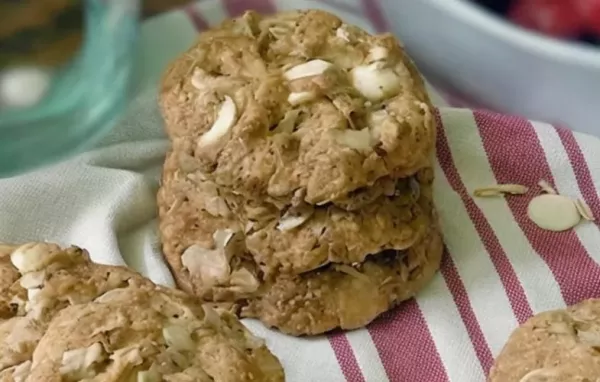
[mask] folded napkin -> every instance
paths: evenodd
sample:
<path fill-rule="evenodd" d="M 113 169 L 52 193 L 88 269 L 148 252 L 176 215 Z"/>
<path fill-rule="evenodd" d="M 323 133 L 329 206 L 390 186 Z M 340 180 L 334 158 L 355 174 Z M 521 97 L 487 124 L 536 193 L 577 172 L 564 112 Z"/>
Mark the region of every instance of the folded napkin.
<path fill-rule="evenodd" d="M 290 382 L 333 381 L 482 382 L 511 331 L 534 313 L 571 304 L 585 298 L 600 296 L 600 232 L 594 223 L 585 223 L 568 232 L 556 233 L 539 230 L 526 216 L 527 203 L 539 190 L 536 185 L 542 179 L 553 185 L 559 193 L 585 200 L 596 216 L 600 217 L 600 199 L 595 187 L 600 184 L 600 140 L 545 124 L 488 112 L 440 107 L 438 114 L 438 134 L 435 194 L 447 250 L 440 272 L 426 289 L 417 296 L 364 329 L 314 338 L 294 338 L 271 331 L 251 319 L 244 322 L 281 358 Z M 319 7 L 336 12 L 349 21 L 374 31 L 372 8 L 360 8 L 361 1 L 333 0 L 332 5 L 313 1 L 203 1 L 187 9 L 150 20 L 142 30 L 142 74 L 148 86 L 133 101 L 126 116 L 96 148 L 64 163 L 0 182 L 0 241 L 13 242 L 44 240 L 86 247 L 97 263 L 126 264 L 164 285 L 175 285 L 161 254 L 157 234 L 155 193 L 167 144 L 156 105 L 155 82 L 165 63 L 194 40 L 195 27 L 205 27 L 245 8 L 255 8 L 267 13 L 277 7 Z M 502 198 L 472 198 L 473 189 L 500 183 L 515 183 L 531 187 L 527 195 Z M 357 17 L 359 9 L 366 9 L 370 17 Z"/>

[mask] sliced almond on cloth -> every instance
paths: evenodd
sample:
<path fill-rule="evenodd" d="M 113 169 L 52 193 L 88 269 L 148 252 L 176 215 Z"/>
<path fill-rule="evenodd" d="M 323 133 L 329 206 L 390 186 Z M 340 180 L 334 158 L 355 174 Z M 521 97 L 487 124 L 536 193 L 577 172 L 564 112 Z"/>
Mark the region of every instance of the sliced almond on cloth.
<path fill-rule="evenodd" d="M 528 193 L 529 188 L 525 186 L 517 184 L 500 184 L 497 185 L 475 189 L 473 193 L 475 197 L 481 197 L 500 196 L 506 194 L 510 194 L 519 195 Z"/>
<path fill-rule="evenodd" d="M 588 221 L 594 221 L 595 219 L 591 210 L 587 204 L 582 200 L 577 198 L 574 202 L 576 207 L 582 218 L 583 218 Z"/>
<path fill-rule="evenodd" d="M 548 182 L 544 180 L 540 180 L 538 183 L 538 185 L 542 190 L 543 191 L 549 194 L 558 194 L 557 192 Z"/>
<path fill-rule="evenodd" d="M 542 229 L 553 231 L 562 231 L 570 229 L 576 226 L 581 220 L 581 216 L 573 200 L 564 196 L 552 194 L 544 194 L 536 197 L 531 200 L 528 207 L 528 218 Z"/>

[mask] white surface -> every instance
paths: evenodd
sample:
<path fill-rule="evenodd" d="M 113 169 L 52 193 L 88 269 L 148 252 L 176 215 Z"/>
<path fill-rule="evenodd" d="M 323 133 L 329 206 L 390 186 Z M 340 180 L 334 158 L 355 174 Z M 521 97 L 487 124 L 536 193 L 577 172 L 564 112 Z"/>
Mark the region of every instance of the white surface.
<path fill-rule="evenodd" d="M 380 0 L 392 29 L 403 41 L 419 65 L 429 75 L 467 95 L 474 101 L 504 112 L 524 115 L 530 118 L 565 124 L 575 130 L 600 136 L 600 49 L 555 40 L 519 29 L 463 0 Z"/>

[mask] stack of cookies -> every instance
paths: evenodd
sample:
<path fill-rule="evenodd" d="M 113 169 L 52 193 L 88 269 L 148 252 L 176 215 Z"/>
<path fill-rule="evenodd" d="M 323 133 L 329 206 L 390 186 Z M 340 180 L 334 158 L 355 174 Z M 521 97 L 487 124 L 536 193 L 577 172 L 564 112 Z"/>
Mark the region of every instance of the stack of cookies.
<path fill-rule="evenodd" d="M 442 244 L 432 203 L 432 159 L 435 139 L 435 126 L 431 106 L 420 75 L 395 38 L 390 35 L 373 36 L 323 11 L 302 11 L 263 16 L 250 12 L 201 34 L 196 44 L 169 66 L 162 83 L 160 105 L 172 145 L 166 159 L 158 199 L 163 250 L 180 287 L 202 299 L 231 308 L 243 317 L 257 317 L 268 325 L 294 335 L 312 335 L 338 328 L 349 329 L 364 326 L 382 313 L 413 295 L 431 279 L 441 263 Z"/>

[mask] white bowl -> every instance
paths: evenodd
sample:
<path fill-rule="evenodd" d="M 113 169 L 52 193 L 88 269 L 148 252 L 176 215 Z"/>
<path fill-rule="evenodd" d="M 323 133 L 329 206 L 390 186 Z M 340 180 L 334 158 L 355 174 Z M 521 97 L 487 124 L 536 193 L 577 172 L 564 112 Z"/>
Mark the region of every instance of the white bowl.
<path fill-rule="evenodd" d="M 600 136 L 600 49 L 589 46 L 557 40 L 518 28 L 465 0 L 379 0 L 392 29 L 406 45 L 407 49 L 425 75 L 433 81 L 446 85 L 482 104 L 495 110 L 564 125 L 576 130 Z"/>

